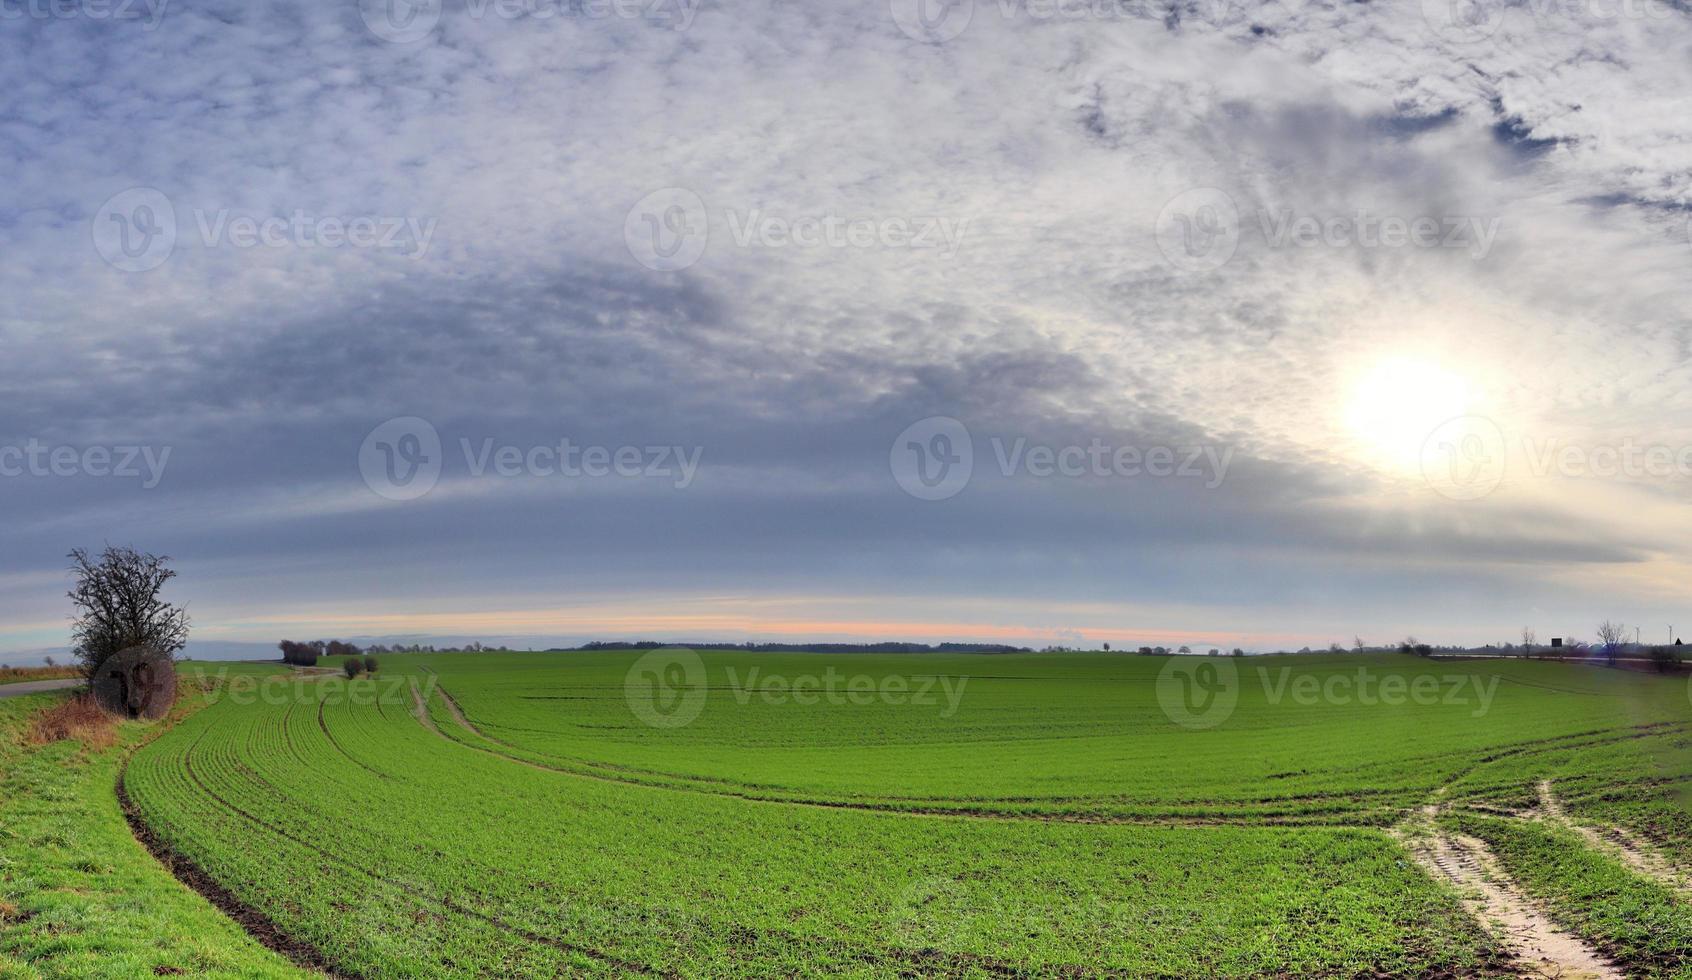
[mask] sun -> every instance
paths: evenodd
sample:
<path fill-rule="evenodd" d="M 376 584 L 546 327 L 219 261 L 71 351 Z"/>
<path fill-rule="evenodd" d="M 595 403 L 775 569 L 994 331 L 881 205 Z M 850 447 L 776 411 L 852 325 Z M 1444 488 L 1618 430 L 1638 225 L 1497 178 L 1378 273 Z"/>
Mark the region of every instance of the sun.
<path fill-rule="evenodd" d="M 1394 357 L 1373 363 L 1359 373 L 1352 383 L 1345 406 L 1344 422 L 1363 458 L 1374 466 L 1408 472 L 1418 468 L 1426 439 L 1444 423 L 1472 412 L 1476 393 L 1468 379 L 1434 361 L 1409 357 Z"/>

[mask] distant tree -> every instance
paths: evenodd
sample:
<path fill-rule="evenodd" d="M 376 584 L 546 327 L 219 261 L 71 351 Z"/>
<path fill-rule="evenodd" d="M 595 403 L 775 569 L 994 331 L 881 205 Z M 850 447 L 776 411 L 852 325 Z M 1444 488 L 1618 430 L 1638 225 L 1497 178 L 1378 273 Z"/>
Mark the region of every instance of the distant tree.
<path fill-rule="evenodd" d="M 1212 657 L 1220 656 L 1221 652 L 1219 648 L 1210 648 L 1208 655 Z"/>
<path fill-rule="evenodd" d="M 348 679 L 356 678 L 362 668 L 362 663 L 358 660 L 354 658 L 349 658 L 342 662 L 342 668 Z"/>
<path fill-rule="evenodd" d="M 1672 672 L 1678 669 L 1680 662 L 1680 655 L 1676 648 L 1671 646 L 1653 646 L 1650 651 L 1650 659 L 1657 670 L 1662 673 Z"/>
<path fill-rule="evenodd" d="M 362 666 L 366 673 L 373 673 L 377 672 L 379 665 L 378 659 L 374 656 L 367 655 L 362 658 Z"/>
<path fill-rule="evenodd" d="M 330 640 L 324 646 L 323 654 L 333 657 L 358 656 L 363 652 L 355 645 L 337 640 Z"/>
<path fill-rule="evenodd" d="M 1360 653 L 1366 651 L 1366 645 L 1364 640 L 1359 636 L 1354 636 L 1354 647 L 1355 651 Z"/>
<path fill-rule="evenodd" d="M 1185 655 L 1191 653 L 1191 648 L 1187 645 L 1183 645 L 1178 648 L 1178 653 Z"/>
<path fill-rule="evenodd" d="M 1156 655 L 1162 656 L 1167 655 L 1169 651 L 1165 647 L 1159 646 L 1154 648 Z"/>
<path fill-rule="evenodd" d="M 1344 652 L 1344 648 L 1337 642 L 1330 643 L 1329 652 L 1332 653 L 1338 654 Z"/>
<path fill-rule="evenodd" d="M 1102 647 L 1105 652 L 1109 652 L 1111 650 L 1111 646 L 1109 642 L 1103 642 Z"/>
<path fill-rule="evenodd" d="M 1142 646 L 1138 648 L 1138 653 L 1143 656 L 1149 656 L 1154 654 L 1153 648 L 1149 646 Z"/>
<path fill-rule="evenodd" d="M 1619 653 L 1627 641 L 1625 624 L 1605 620 L 1598 626 L 1597 631 L 1598 638 L 1608 663 L 1613 666 L 1616 662 Z"/>
<path fill-rule="evenodd" d="M 1309 646 L 1306 646 L 1301 648 L 1298 652 L 1301 654 L 1310 654 L 1313 652 Z"/>
<path fill-rule="evenodd" d="M 44 658 L 45 665 L 50 668 L 57 666 L 54 659 L 51 655 Z"/>
<path fill-rule="evenodd" d="M 77 611 L 71 629 L 73 655 L 82 674 L 91 684 L 104 660 L 132 647 L 147 647 L 173 657 L 185 647 L 190 627 L 187 611 L 164 600 L 159 593 L 177 573 L 168 566 L 169 557 L 139 552 L 132 548 L 107 546 L 97 559 L 80 547 L 69 553 L 75 583 L 67 594 Z"/>
<path fill-rule="evenodd" d="M 1234 648 L 1232 652 L 1232 656 L 1237 657 L 1242 657 L 1245 655 L 1243 649 L 1239 648 Z"/>
<path fill-rule="evenodd" d="M 287 640 L 283 640 L 278 644 L 284 663 L 297 666 L 315 666 L 318 661 L 320 652 L 317 647 L 310 643 L 304 643 Z"/>

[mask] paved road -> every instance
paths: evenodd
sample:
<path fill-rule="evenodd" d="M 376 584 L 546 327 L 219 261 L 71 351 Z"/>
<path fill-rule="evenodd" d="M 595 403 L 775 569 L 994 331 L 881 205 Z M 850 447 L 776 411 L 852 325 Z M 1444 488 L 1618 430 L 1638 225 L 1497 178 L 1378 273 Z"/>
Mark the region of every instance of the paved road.
<path fill-rule="evenodd" d="M 0 698 L 5 698 L 68 688 L 77 686 L 83 683 L 79 678 L 61 679 L 12 683 L 6 684 L 0 684 Z"/>

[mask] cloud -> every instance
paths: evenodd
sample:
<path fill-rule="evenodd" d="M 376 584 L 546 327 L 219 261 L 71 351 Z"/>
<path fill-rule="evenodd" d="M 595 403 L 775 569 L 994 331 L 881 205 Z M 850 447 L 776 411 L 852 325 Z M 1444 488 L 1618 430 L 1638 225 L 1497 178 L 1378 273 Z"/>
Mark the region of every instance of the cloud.
<path fill-rule="evenodd" d="M 399 562 L 448 562 L 460 594 L 488 597 L 539 579 L 572 588 L 748 589 L 865 595 L 993 593 L 1043 609 L 1069 595 L 1106 603 L 1153 596 L 1176 616 L 1270 621 L 1294 598 L 1330 619 L 1353 607 L 1448 610 L 1453 584 L 1494 595 L 1636 593 L 1638 568 L 1677 575 L 1685 533 L 1615 516 L 1618 496 L 1659 520 L 1686 493 L 1684 477 L 1592 489 L 1586 481 L 1510 480 L 1483 502 L 1442 499 L 1413 472 L 1381 471 L 1344 418 L 1353 389 L 1383 358 L 1417 357 L 1468 379 L 1483 413 L 1515 437 L 1686 442 L 1688 150 L 1671 121 L 1692 69 L 1673 14 L 1489 6 L 1492 36 L 1459 42 L 1424 4 L 1070 4 L 977 4 L 963 32 L 935 44 L 908 36 L 886 8 L 724 2 L 690 9 L 691 20 L 596 18 L 544 5 L 519 18 L 455 2 L 420 41 L 386 44 L 351 5 L 172 2 L 154 26 L 75 18 L 18 22 L 0 37 L 0 77 L 18 106 L 0 129 L 9 182 L 0 192 L 1 444 L 171 446 L 158 490 L 98 477 L 0 480 L 16 532 L 0 574 L 42 575 L 70 545 L 127 540 L 237 575 L 263 597 L 218 599 L 225 615 L 322 600 L 314 579 L 356 592 Z M 477 479 L 465 469 L 458 440 L 533 448 L 567 437 L 585 445 L 699 447 L 701 476 L 683 493 L 641 480 Z M 1178 480 L 1040 479 L 992 472 L 992 438 L 1046 445 L 1211 446 L 1238 454 L 1231 477 L 1212 490 Z M 936 414 L 962 419 L 976 437 L 979 474 L 957 498 L 928 504 L 901 493 L 888 468 L 893 436 Z M 431 420 L 448 454 L 437 490 L 403 505 L 371 494 L 358 469 L 359 446 L 376 425 L 402 415 Z M 114 194 L 152 187 L 168 201 L 175 239 L 156 269 L 129 273 L 110 264 Z M 1231 257 L 1197 271 L 1170 260 L 1169 205 L 1200 187 L 1233 208 Z M 679 214 L 705 234 L 694 262 L 659 272 L 646 252 Z M 1440 229 L 1431 245 L 1358 245 L 1355 235 L 1426 218 Z M 37 622 L 55 590 L 19 588 L 0 609 Z M 332 245 L 324 232 L 362 222 L 395 242 Z M 687 209 L 630 215 L 654 191 Z M 1323 228 L 1311 245 L 1281 233 L 1303 218 Z M 1578 586 L 1553 581 L 1548 566 L 1592 569 Z"/>

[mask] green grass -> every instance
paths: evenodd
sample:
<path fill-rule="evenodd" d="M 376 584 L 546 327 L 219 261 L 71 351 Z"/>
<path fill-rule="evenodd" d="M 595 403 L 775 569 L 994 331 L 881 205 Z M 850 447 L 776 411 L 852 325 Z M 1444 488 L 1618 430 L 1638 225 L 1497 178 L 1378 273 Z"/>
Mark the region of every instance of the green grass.
<path fill-rule="evenodd" d="M 394 670 L 427 664 L 483 734 L 513 756 L 562 767 L 701 789 L 717 786 L 777 798 L 1108 818 L 1179 817 L 1387 825 L 1448 782 L 1503 778 L 1504 769 L 1484 761 L 1504 748 L 1519 748 L 1524 782 L 1561 742 L 1585 754 L 1589 743 L 1628 735 L 1634 725 L 1672 725 L 1684 740 L 1689 715 L 1684 685 L 1647 675 L 1534 662 L 1436 662 L 1398 656 L 1252 658 L 1220 664 L 1239 673 L 1238 707 L 1215 729 L 1196 731 L 1174 725 L 1160 707 L 1157 678 L 1165 659 L 1115 655 L 905 656 L 746 655 L 707 652 L 703 656 L 710 693 L 696 721 L 674 730 L 649 727 L 630 712 L 623 685 L 632 657 L 616 654 L 548 656 L 483 654 L 390 659 Z M 937 684 L 934 704 L 783 703 L 747 692 L 772 677 L 820 676 L 832 668 L 846 674 L 904 678 L 911 686 L 946 677 L 963 692 L 952 712 Z M 1357 697 L 1299 703 L 1300 677 L 1320 686 L 1361 669 L 1377 689 L 1384 677 L 1440 682 L 1434 703 L 1370 704 Z M 1629 759 L 1624 772 L 1644 773 L 1643 759 Z"/>
<path fill-rule="evenodd" d="M 0 976 L 12 978 L 130 978 L 173 973 L 216 977 L 291 978 L 308 976 L 258 944 L 212 906 L 182 886 L 136 843 L 120 811 L 113 790 L 122 758 L 154 730 L 145 725 L 122 726 L 116 747 L 91 751 L 72 741 L 36 747 L 23 745 L 19 738 L 29 715 L 58 701 L 64 694 L 40 694 L 0 700 Z"/>
<path fill-rule="evenodd" d="M 1450 821 L 1460 830 L 1486 841 L 1512 877 L 1531 895 L 1545 904 L 1558 923 L 1595 941 L 1598 946 L 1637 977 L 1692 978 L 1692 905 L 1662 885 L 1640 878 L 1606 855 L 1594 851 L 1574 832 L 1552 824 L 1460 814 Z"/>
<path fill-rule="evenodd" d="M 385 655 L 378 677 L 299 676 L 257 667 L 216 668 L 237 681 L 134 756 L 125 783 L 141 816 L 167 843 L 342 970 L 368 977 L 655 974 L 692 977 L 893 976 L 1483 976 L 1505 969 L 1499 948 L 1448 889 L 1428 878 L 1384 829 L 1438 793 L 1559 916 L 1646 975 L 1681 976 L 1686 905 L 1550 828 L 1478 817 L 1467 807 L 1532 807 L 1538 780 L 1553 778 L 1572 815 L 1630 826 L 1684 857 L 1687 712 L 1685 682 L 1560 664 L 1426 661 L 1401 657 L 1280 658 L 1235 662 L 1237 705 L 1207 729 L 1173 723 L 1158 695 L 1166 659 L 1125 656 L 865 656 L 705 653 L 702 710 L 684 726 L 652 727 L 629 698 L 630 653 Z M 763 693 L 770 676 L 824 678 L 831 673 L 901 695 L 803 699 Z M 1345 687 L 1357 674 L 1439 692 L 1422 700 L 1372 704 Z M 86 793 L 108 810 L 116 760 L 97 755 Z M 412 715 L 411 684 L 428 691 L 428 728 Z M 933 679 L 933 700 L 911 699 Z M 461 727 L 446 692 L 474 728 Z"/>

